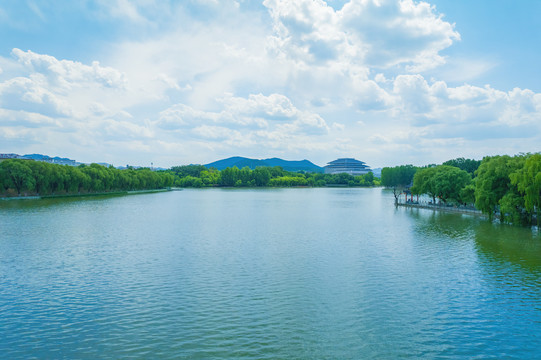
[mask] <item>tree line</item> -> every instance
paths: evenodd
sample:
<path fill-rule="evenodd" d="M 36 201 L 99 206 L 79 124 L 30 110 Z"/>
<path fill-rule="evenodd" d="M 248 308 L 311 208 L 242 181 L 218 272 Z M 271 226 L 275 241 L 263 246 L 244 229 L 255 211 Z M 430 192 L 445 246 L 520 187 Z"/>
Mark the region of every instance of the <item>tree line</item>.
<path fill-rule="evenodd" d="M 326 186 L 330 185 L 349 186 L 379 186 L 379 181 L 371 172 L 364 175 L 353 176 L 348 174 L 327 174 L 285 171 L 280 167 L 259 167 L 253 170 L 247 167 L 240 169 L 236 167 L 219 170 L 199 165 L 176 166 L 167 170 L 153 171 L 148 168 L 135 169 L 131 168 L 121 170 L 113 167 L 106 167 L 98 164 L 82 165 L 75 167 L 29 160 L 9 159 L 0 162 L 0 196 L 44 195 L 82 194 L 121 191 L 158 189 L 172 187 L 263 187 Z"/>
<path fill-rule="evenodd" d="M 106 167 L 98 164 L 82 165 L 76 167 L 35 161 L 31 160 L 11 159 L 0 162 L 0 193 L 4 196 L 27 195 L 54 195 L 95 193 L 121 191 L 157 189 L 172 186 L 174 181 L 174 176 L 165 172 L 155 172 L 147 168 L 119 170 L 113 167 Z"/>
<path fill-rule="evenodd" d="M 293 172 L 287 171 L 278 166 L 272 167 L 257 167 L 253 170 L 246 166 L 241 169 L 234 167 L 219 170 L 212 168 L 207 168 L 202 165 L 186 165 L 173 167 L 168 171 L 176 176 L 175 186 L 184 187 L 295 187 L 299 186 L 318 187 L 333 185 L 357 187 L 358 186 L 364 187 L 379 186 L 379 179 L 374 177 L 373 173 L 370 172 L 366 174 L 354 176 L 346 173 L 336 174 L 328 174 L 305 172 L 306 171 Z"/>
<path fill-rule="evenodd" d="M 482 161 L 462 158 L 450 160 L 440 165 L 433 164 L 423 167 L 416 167 L 409 165 L 390 167 L 382 169 L 381 185 L 393 190 L 396 203 L 400 194 L 406 191 L 419 195 L 424 194 L 429 196 L 434 204 L 438 201 L 445 204 L 470 204 L 489 216 L 490 221 L 496 216 L 501 223 L 511 223 L 521 225 L 532 225 L 536 222 L 537 226 L 541 226 L 541 153 L 521 154 L 513 156 L 504 155 L 484 157 Z"/>

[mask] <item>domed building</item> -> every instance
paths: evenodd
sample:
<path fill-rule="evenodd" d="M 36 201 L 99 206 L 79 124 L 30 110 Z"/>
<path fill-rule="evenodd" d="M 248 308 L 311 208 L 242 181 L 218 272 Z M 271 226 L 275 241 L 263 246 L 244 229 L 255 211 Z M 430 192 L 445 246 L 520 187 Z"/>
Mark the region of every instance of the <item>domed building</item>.
<path fill-rule="evenodd" d="M 325 174 L 334 174 L 347 173 L 351 175 L 363 175 L 368 173 L 372 171 L 368 165 L 362 161 L 357 160 L 353 158 L 341 158 L 328 163 L 324 168 Z"/>

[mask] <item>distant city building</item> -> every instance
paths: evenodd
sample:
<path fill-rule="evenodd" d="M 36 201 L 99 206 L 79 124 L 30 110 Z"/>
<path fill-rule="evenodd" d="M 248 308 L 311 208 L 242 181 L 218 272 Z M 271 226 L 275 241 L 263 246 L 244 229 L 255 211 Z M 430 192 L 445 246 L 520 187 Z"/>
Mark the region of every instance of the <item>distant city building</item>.
<path fill-rule="evenodd" d="M 20 158 L 20 155 L 11 153 L 9 154 L 0 154 L 0 159 L 15 159 Z"/>
<path fill-rule="evenodd" d="M 346 173 L 352 175 L 363 175 L 368 173 L 372 171 L 364 162 L 351 158 L 341 158 L 328 163 L 324 168 L 325 174 L 335 174 Z"/>
<path fill-rule="evenodd" d="M 79 163 L 74 160 L 66 158 L 55 157 L 51 157 L 46 155 L 38 154 L 29 154 L 21 157 L 23 159 L 28 159 L 36 161 L 44 162 L 62 165 L 77 166 L 81 164 Z"/>
<path fill-rule="evenodd" d="M 82 164 L 74 160 L 66 158 L 55 157 L 53 158 L 49 156 L 40 154 L 34 154 L 20 155 L 11 153 L 9 154 L 0 154 L 0 161 L 8 159 L 12 159 L 31 160 L 50 163 L 55 164 L 63 165 L 76 166 Z"/>

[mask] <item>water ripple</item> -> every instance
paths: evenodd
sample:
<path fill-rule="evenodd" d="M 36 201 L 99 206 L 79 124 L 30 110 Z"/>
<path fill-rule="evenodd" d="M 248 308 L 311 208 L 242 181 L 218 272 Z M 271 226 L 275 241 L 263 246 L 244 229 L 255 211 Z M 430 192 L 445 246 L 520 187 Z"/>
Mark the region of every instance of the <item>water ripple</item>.
<path fill-rule="evenodd" d="M 529 232 L 514 228 L 501 228 L 472 217 L 392 207 L 392 196 L 378 189 L 296 189 L 292 190 L 188 191 L 139 196 L 78 200 L 51 200 L 0 207 L 0 353 L 7 358 L 144 358 L 282 359 L 480 358 L 536 358 L 541 341 L 541 241 Z"/>

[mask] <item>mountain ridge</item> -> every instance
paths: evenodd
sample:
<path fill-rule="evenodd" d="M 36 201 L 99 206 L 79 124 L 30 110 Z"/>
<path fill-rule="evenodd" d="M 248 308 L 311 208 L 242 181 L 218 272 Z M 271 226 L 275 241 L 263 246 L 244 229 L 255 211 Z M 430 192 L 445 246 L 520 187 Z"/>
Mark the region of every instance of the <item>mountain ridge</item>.
<path fill-rule="evenodd" d="M 208 169 L 212 167 L 221 170 L 226 168 L 235 166 L 240 169 L 246 166 L 253 170 L 257 167 L 262 166 L 272 167 L 279 166 L 283 168 L 284 170 L 294 172 L 298 171 L 317 172 L 323 172 L 324 169 L 308 160 L 286 160 L 276 157 L 265 159 L 255 159 L 238 156 L 234 156 L 229 158 L 218 160 L 205 165 Z"/>

